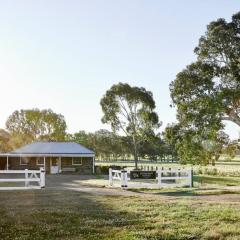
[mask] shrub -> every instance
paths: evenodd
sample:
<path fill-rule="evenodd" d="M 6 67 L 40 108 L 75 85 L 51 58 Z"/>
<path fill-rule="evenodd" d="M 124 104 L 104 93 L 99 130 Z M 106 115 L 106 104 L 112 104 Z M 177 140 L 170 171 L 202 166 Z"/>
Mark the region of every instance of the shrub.
<path fill-rule="evenodd" d="M 126 168 L 126 166 L 119 166 L 115 165 L 105 166 L 99 165 L 101 166 L 95 166 L 95 172 L 98 174 L 108 175 L 109 173 L 109 168 L 115 169 L 116 170 L 120 170 Z"/>

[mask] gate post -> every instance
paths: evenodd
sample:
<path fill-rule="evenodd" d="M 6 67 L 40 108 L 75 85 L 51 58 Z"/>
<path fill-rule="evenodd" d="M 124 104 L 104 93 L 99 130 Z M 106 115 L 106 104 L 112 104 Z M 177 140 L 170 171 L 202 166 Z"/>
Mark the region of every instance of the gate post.
<path fill-rule="evenodd" d="M 112 168 L 109 168 L 109 185 L 112 186 L 113 184 L 112 172 Z"/>
<path fill-rule="evenodd" d="M 40 187 L 43 188 L 45 187 L 45 169 L 44 168 L 40 168 Z"/>
<path fill-rule="evenodd" d="M 28 169 L 25 169 L 25 187 L 28 187 L 29 186 L 28 175 Z"/>
<path fill-rule="evenodd" d="M 157 172 L 158 176 L 157 175 L 158 184 L 158 188 L 161 188 L 161 182 L 162 184 L 161 180 L 162 170 L 160 167 Z"/>
<path fill-rule="evenodd" d="M 127 178 L 127 171 L 125 170 L 121 170 L 121 188 L 127 188 L 128 187 Z"/>

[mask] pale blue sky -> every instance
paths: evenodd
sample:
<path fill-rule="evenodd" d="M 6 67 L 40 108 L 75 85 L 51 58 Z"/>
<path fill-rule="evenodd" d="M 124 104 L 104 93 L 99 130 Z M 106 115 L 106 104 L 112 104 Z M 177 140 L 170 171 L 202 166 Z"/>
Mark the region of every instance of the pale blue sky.
<path fill-rule="evenodd" d="M 234 0 L 143 0 L 84 0 L 55 0 L 27 1 L 21 0 L 11 1 L 0 0 L 0 78 L 1 86 L 0 103 L 0 128 L 4 126 L 6 119 L 14 110 L 24 108 L 50 108 L 66 117 L 69 132 L 81 130 L 94 131 L 107 126 L 101 124 L 101 118 L 102 114 L 99 102 L 102 96 L 111 85 L 120 81 L 143 87 L 153 92 L 160 118 L 164 125 L 175 121 L 175 110 L 170 108 L 169 84 L 185 66 L 195 60 L 193 49 L 197 45 L 199 37 L 204 33 L 209 22 L 218 18 L 223 17 L 229 20 L 233 14 L 240 10 L 240 0 Z M 238 128 L 228 127 L 232 136 L 238 137 Z"/>

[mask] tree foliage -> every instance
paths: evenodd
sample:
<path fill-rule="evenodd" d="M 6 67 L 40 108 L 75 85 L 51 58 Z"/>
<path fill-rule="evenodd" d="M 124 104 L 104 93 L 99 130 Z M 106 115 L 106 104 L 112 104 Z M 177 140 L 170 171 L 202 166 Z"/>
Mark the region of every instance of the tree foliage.
<path fill-rule="evenodd" d="M 200 38 L 199 43 L 195 50 L 197 57 L 197 61 L 189 65 L 181 72 L 177 76 L 175 80 L 170 84 L 171 95 L 173 102 L 177 107 L 177 118 L 179 122 L 178 127 L 181 134 L 182 147 L 178 146 L 178 152 L 182 152 L 191 154 L 187 159 L 199 157 L 205 159 L 202 155 L 205 150 L 202 146 L 202 142 L 207 141 L 221 143 L 224 138 L 220 132 L 224 127 L 223 120 L 231 121 L 240 126 L 240 34 L 240 12 L 232 16 L 232 22 L 227 22 L 223 19 L 212 22 L 208 25 L 206 34 Z M 198 139 L 198 146 L 194 140 Z"/>
<path fill-rule="evenodd" d="M 13 140 L 13 145 L 17 146 L 37 140 L 52 141 L 62 141 L 65 139 L 66 131 L 66 123 L 64 117 L 60 114 L 55 113 L 49 109 L 45 110 L 33 109 L 28 110 L 24 110 L 16 111 L 11 114 L 7 120 L 6 124 L 6 128 L 12 136 Z"/>
<path fill-rule="evenodd" d="M 153 99 L 152 93 L 143 88 L 136 87 L 132 87 L 128 84 L 120 83 L 119 84 L 113 85 L 110 90 L 108 90 L 101 100 L 101 105 L 104 115 L 102 119 L 102 123 L 108 123 L 111 125 L 113 132 L 120 132 L 131 138 L 131 143 L 133 148 L 133 152 L 135 160 L 135 166 L 137 169 L 138 153 L 139 144 L 147 138 L 150 132 L 153 134 L 154 130 L 159 127 L 159 122 L 157 114 L 154 111 L 155 107 L 155 103 Z"/>
<path fill-rule="evenodd" d="M 221 131 L 217 132 L 216 136 L 212 137 L 211 134 L 206 135 L 202 135 L 198 132 L 191 129 L 182 128 L 179 124 L 173 124 L 167 126 L 165 130 L 165 140 L 170 146 L 174 146 L 177 155 L 180 160 L 180 163 L 184 164 L 188 163 L 195 164 L 203 164 L 205 165 L 210 164 L 215 165 L 215 163 L 223 152 L 222 150 L 227 147 L 230 142 L 229 138 L 225 133 Z"/>
<path fill-rule="evenodd" d="M 88 133 L 84 131 L 80 131 L 73 134 L 69 134 L 67 140 L 76 142 L 81 144 L 95 151 L 97 161 L 98 160 L 106 160 L 113 161 L 118 159 L 121 160 L 131 160 L 133 155 L 131 143 L 131 138 L 127 136 L 122 136 L 110 131 L 103 129 L 101 129 L 92 133 Z M 139 148 L 139 157 L 142 159 L 156 160 L 156 161 L 160 159 L 163 160 L 167 157 L 174 157 L 171 146 L 169 146 L 166 142 L 162 140 L 159 134 L 152 137 L 152 141 L 144 141 L 140 143 Z"/>
<path fill-rule="evenodd" d="M 10 141 L 11 137 L 9 133 L 3 129 L 0 129 L 0 152 L 6 152 L 10 150 L 11 150 L 11 145 Z"/>
<path fill-rule="evenodd" d="M 123 159 L 128 158 L 130 154 L 131 156 L 131 151 L 129 147 L 129 143 L 125 137 L 117 135 L 114 133 L 104 129 L 101 129 L 93 133 L 88 133 L 84 131 L 80 131 L 70 136 L 69 140 L 79 143 L 93 150 L 94 150 L 97 159 L 102 160 L 115 160 L 119 158 Z"/>

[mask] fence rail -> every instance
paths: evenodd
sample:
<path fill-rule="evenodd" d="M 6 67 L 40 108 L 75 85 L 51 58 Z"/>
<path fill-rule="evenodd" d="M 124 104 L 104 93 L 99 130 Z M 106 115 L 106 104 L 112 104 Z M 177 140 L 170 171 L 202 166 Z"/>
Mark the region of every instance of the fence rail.
<path fill-rule="evenodd" d="M 45 187 L 45 172 L 44 168 L 40 168 L 40 170 L 27 170 L 29 169 L 21 170 L 1 170 L 0 173 L 0 177 L 2 173 L 4 178 L 0 178 L 0 183 L 13 183 L 13 182 L 17 183 L 24 182 L 25 187 L 21 186 L 1 186 L 0 184 L 0 190 L 14 190 L 33 189 L 40 189 Z M 5 175 L 10 175 L 12 174 L 22 174 L 24 175 L 20 178 L 18 178 L 15 176 L 6 178 L 8 177 Z M 29 184 L 32 182 L 37 183 L 37 185 L 33 185 Z"/>

